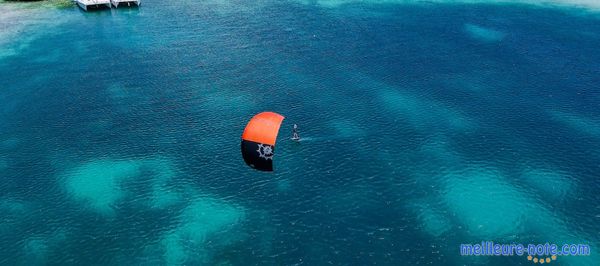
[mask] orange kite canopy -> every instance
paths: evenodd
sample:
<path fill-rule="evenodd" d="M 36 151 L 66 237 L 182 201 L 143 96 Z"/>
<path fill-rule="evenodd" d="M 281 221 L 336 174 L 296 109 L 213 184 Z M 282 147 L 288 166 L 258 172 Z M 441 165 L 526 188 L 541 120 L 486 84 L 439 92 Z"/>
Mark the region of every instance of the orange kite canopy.
<path fill-rule="evenodd" d="M 253 117 L 246 126 L 242 135 L 241 146 L 241 150 L 242 156 L 247 165 L 255 169 L 263 171 L 273 171 L 273 160 L 277 135 L 284 117 L 282 115 L 272 112 L 262 112 Z"/>
<path fill-rule="evenodd" d="M 273 112 L 263 112 L 256 115 L 250 120 L 245 129 L 242 135 L 242 139 L 258 143 L 267 144 L 273 146 L 275 145 L 277 136 L 282 122 L 285 117 L 281 115 Z"/>

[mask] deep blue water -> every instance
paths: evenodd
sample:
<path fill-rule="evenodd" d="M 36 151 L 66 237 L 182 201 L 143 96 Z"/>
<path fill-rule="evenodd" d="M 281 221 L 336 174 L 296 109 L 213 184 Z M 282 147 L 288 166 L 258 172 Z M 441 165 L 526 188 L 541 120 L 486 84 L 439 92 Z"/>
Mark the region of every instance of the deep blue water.
<path fill-rule="evenodd" d="M 0 265 L 344 265 L 531 265 L 524 257 L 461 258 L 458 245 L 483 241 L 533 243 L 580 243 L 592 245 L 591 257 L 560 257 L 551 265 L 592 265 L 600 260 L 595 248 L 600 246 L 600 107 L 600 19 L 596 13 L 574 9 L 544 8 L 523 5 L 385 4 L 358 3 L 329 8 L 315 4 L 281 1 L 144 1 L 143 7 L 84 13 L 75 7 L 49 11 L 39 18 L 43 26 L 28 26 L 0 46 L 14 52 L 0 57 Z M 286 115 L 278 140 L 273 173 L 256 172 L 245 165 L 239 153 L 240 135 L 252 115 L 267 110 Z M 303 141 L 297 144 L 288 140 L 292 123 L 298 123 Z"/>

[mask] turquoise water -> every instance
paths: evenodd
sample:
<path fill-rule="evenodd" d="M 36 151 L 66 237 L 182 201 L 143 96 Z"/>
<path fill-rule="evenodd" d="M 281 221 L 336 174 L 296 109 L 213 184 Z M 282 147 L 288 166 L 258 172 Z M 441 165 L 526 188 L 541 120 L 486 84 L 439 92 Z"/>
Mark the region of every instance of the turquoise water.
<path fill-rule="evenodd" d="M 600 260 L 596 248 L 600 246 L 600 108 L 600 15 L 591 9 L 510 4 L 402 3 L 311 1 L 145 1 L 141 8 L 82 13 L 78 8 L 42 9 L 0 2 L 0 135 L 0 265 L 254 265 L 532 265 L 525 257 L 460 257 L 459 244 L 484 241 L 534 243 L 582 243 L 591 245 L 591 257 L 560 257 L 551 265 L 593 265 Z M 277 146 L 274 173 L 256 172 L 245 165 L 239 153 L 240 134 L 251 116 L 266 109 L 286 115 Z M 298 123 L 303 141 L 297 144 L 288 140 L 292 123 Z"/>

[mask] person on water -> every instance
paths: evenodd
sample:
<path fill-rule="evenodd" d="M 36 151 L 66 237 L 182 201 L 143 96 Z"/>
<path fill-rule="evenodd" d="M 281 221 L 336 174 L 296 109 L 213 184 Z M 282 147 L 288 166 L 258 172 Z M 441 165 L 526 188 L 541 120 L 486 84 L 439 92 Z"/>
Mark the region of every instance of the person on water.
<path fill-rule="evenodd" d="M 295 125 L 294 123 L 293 128 L 292 140 L 300 140 L 300 138 L 298 134 L 298 127 L 296 123 Z"/>

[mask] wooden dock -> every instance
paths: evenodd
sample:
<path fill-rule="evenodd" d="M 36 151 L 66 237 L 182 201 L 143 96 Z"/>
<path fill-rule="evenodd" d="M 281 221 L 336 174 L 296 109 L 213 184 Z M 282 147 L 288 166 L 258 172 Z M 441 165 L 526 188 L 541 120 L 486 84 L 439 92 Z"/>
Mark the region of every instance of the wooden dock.
<path fill-rule="evenodd" d="M 132 6 L 132 4 L 136 6 L 140 6 L 141 4 L 141 0 L 74 0 L 80 8 L 81 8 L 86 11 L 90 9 L 97 9 L 105 7 L 110 8 L 111 9 L 113 5 L 116 9 L 119 5 L 123 5 Z"/>

